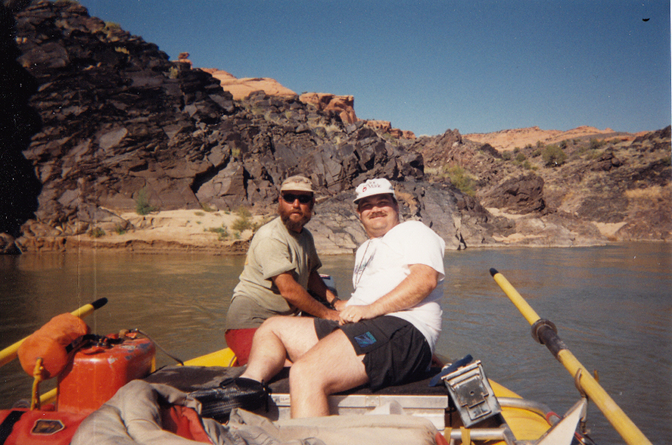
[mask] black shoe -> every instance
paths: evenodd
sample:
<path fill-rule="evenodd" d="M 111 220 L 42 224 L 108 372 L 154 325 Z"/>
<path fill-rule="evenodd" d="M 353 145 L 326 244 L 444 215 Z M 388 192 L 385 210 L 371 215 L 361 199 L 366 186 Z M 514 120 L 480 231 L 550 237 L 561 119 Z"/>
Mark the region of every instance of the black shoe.
<path fill-rule="evenodd" d="M 189 394 L 202 403 L 201 417 L 212 418 L 220 422 L 227 421 L 230 413 L 234 408 L 241 408 L 246 410 L 253 411 L 265 406 L 268 412 L 268 400 L 269 388 L 264 384 L 251 379 L 238 377 L 239 378 L 228 378 L 220 383 L 219 387 L 194 391 Z"/>

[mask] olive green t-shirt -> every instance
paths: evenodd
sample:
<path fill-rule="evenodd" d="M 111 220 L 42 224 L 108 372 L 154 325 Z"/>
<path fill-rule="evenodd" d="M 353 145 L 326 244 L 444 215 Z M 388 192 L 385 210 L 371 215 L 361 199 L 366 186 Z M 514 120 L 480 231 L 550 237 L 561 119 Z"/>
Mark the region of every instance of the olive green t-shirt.
<path fill-rule="evenodd" d="M 307 290 L 310 273 L 319 269 L 321 264 L 314 245 L 312 234 L 304 227 L 301 233 L 290 232 L 279 217 L 260 228 L 254 236 L 249 248 L 244 269 L 239 278 L 239 283 L 234 289 L 231 306 L 227 315 L 227 329 L 241 329 L 258 327 L 266 319 L 274 315 L 288 315 L 297 313 L 297 308 L 293 307 L 280 294 L 270 278 L 290 271 L 298 284 Z"/>

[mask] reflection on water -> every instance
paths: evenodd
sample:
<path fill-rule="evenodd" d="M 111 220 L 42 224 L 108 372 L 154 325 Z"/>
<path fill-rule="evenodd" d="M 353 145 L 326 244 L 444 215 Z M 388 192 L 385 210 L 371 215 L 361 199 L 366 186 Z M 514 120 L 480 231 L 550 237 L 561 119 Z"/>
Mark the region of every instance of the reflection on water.
<path fill-rule="evenodd" d="M 672 443 L 672 387 L 669 381 L 671 375 L 672 341 L 672 247 L 668 244 L 629 244 L 599 248 L 471 250 L 447 253 L 443 304 L 444 322 L 437 353 L 455 359 L 470 354 L 482 360 L 489 376 L 527 398 L 542 401 L 561 414 L 579 399 L 571 377 L 546 349 L 532 341 L 528 324 L 488 274 L 492 266 L 504 274 L 541 317 L 553 320 L 567 346 L 588 369 L 598 369 L 602 386 L 655 444 Z M 243 267 L 244 257 L 178 254 L 144 255 L 99 253 L 92 254 L 0 256 L 0 346 L 6 346 L 31 333 L 55 315 L 73 309 L 103 296 L 109 299 L 108 305 L 86 320 L 95 333 L 105 334 L 128 328 L 140 328 L 176 356 L 187 359 L 224 347 L 224 325 L 231 292 Z M 0 407 L 8 407 L 14 400 L 30 395 L 30 380 L 15 361 L 0 370 Z M 335 277 L 341 299 L 350 294 L 354 256 L 323 257 L 323 271 Z M 588 420 L 597 443 L 624 443 L 591 403 Z M 158 365 L 171 364 L 171 360 L 159 353 Z"/>

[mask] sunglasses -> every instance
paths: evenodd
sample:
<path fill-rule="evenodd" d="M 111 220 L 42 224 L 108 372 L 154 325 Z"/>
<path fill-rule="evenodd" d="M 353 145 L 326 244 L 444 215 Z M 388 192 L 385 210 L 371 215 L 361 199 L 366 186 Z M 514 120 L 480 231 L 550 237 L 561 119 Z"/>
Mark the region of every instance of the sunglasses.
<path fill-rule="evenodd" d="M 288 194 L 282 194 L 282 199 L 286 202 L 290 204 L 294 203 L 294 201 L 298 199 L 301 204 L 306 204 L 310 203 L 313 199 L 313 195 L 298 195 L 292 194 L 286 193 Z"/>

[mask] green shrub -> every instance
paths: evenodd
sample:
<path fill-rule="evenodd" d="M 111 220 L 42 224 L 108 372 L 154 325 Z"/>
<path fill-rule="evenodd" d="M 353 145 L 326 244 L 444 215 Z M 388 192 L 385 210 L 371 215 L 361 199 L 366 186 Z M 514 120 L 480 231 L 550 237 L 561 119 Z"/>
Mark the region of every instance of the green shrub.
<path fill-rule="evenodd" d="M 232 229 L 236 231 L 241 232 L 248 229 L 252 229 L 254 227 L 253 226 L 249 218 L 238 217 L 234 222 L 232 226 Z"/>
<path fill-rule="evenodd" d="M 136 204 L 136 213 L 140 215 L 146 215 L 156 210 L 156 208 L 150 205 L 150 204 L 147 192 L 146 187 L 144 187 L 139 191 L 135 200 Z"/>
<path fill-rule="evenodd" d="M 106 235 L 105 231 L 101 228 L 97 227 L 93 227 L 88 231 L 88 235 L 93 238 L 98 238 L 102 237 Z"/>
<path fill-rule="evenodd" d="M 542 152 L 542 158 L 546 166 L 551 166 L 556 167 L 561 165 L 567 160 L 567 156 L 561 148 L 556 145 L 548 145 Z"/>
<path fill-rule="evenodd" d="M 218 234 L 218 240 L 222 241 L 229 237 L 229 233 L 227 227 L 223 225 L 220 227 L 216 227 L 207 229 L 207 231 Z"/>
<path fill-rule="evenodd" d="M 601 141 L 597 139 L 593 138 L 591 139 L 590 140 L 590 148 L 594 150 L 598 149 L 605 145 L 606 143 L 605 141 Z"/>
<path fill-rule="evenodd" d="M 458 165 L 445 169 L 448 176 L 451 182 L 454 186 L 465 194 L 471 196 L 475 196 L 474 185 L 473 181 L 465 169 Z"/>
<path fill-rule="evenodd" d="M 127 231 L 125 228 L 119 225 L 116 225 L 114 230 L 117 235 L 124 235 Z"/>
<path fill-rule="evenodd" d="M 502 159 L 506 161 L 508 161 L 512 159 L 512 153 L 508 151 L 506 151 L 502 153 Z"/>
<path fill-rule="evenodd" d="M 238 208 L 237 213 L 240 217 L 246 219 L 250 219 L 252 215 L 250 211 L 247 207 L 242 206 Z"/>
<path fill-rule="evenodd" d="M 527 159 L 525 155 L 522 153 L 518 153 L 515 158 L 516 162 L 521 163 Z"/>

